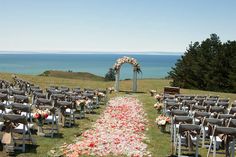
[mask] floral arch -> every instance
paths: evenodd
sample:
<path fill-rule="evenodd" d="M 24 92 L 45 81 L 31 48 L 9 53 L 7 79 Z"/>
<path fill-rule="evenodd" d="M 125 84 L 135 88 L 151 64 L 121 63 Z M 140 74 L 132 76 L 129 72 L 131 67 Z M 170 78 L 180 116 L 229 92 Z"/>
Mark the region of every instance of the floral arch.
<path fill-rule="evenodd" d="M 133 86 L 132 90 L 133 92 L 137 92 L 137 73 L 141 72 L 140 66 L 136 59 L 130 57 L 124 56 L 124 57 L 117 59 L 115 65 L 114 63 L 114 68 L 113 66 L 116 75 L 115 80 L 115 89 L 118 93 L 119 91 L 119 86 L 120 72 L 121 66 L 126 63 L 128 63 L 132 65 L 133 65 Z"/>

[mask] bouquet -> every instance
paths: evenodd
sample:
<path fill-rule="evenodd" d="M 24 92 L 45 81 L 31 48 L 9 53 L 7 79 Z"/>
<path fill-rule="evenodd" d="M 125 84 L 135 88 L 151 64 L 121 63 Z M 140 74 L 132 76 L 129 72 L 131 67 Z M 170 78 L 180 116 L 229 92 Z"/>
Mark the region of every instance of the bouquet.
<path fill-rule="evenodd" d="M 152 97 L 153 96 L 154 96 L 155 93 L 156 95 L 157 91 L 155 90 L 151 90 L 149 91 Z"/>
<path fill-rule="evenodd" d="M 36 110 L 33 116 L 33 117 L 38 120 L 38 125 L 41 126 L 43 125 L 43 120 L 45 120 L 48 116 L 50 113 L 51 112 L 47 109 L 43 110 L 37 109 Z"/>
<path fill-rule="evenodd" d="M 168 117 L 162 114 L 163 115 L 161 115 L 156 118 L 156 122 L 158 126 L 167 125 L 165 124 L 170 123 L 170 117 Z"/>
<path fill-rule="evenodd" d="M 159 94 L 157 94 L 154 96 L 155 98 L 158 102 L 162 102 L 163 100 L 163 96 Z"/>
<path fill-rule="evenodd" d="M 159 112 L 164 108 L 164 105 L 161 103 L 156 102 L 158 103 L 154 104 L 154 108 L 157 109 L 158 113 Z"/>

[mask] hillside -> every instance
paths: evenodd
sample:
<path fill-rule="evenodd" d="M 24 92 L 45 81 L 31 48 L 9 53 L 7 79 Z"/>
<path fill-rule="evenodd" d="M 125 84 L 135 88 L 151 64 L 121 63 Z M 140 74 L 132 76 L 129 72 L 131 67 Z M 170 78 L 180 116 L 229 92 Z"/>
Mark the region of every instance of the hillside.
<path fill-rule="evenodd" d="M 147 136 L 150 140 L 148 143 L 148 148 L 154 157 L 167 156 L 171 151 L 170 138 L 170 134 L 166 133 L 165 134 L 160 131 L 155 124 L 155 120 L 158 115 L 157 114 L 156 110 L 154 110 L 153 105 L 156 102 L 154 98 L 149 96 L 151 95 L 147 92 L 151 89 L 154 89 L 161 93 L 164 86 L 168 86 L 171 80 L 163 79 L 143 79 L 138 81 L 138 89 L 139 93 L 128 93 L 137 97 L 143 104 L 143 106 L 147 114 L 148 121 L 148 125 Z M 80 119 L 76 120 L 76 126 L 70 128 L 66 128 L 60 127 L 59 131 L 63 136 L 63 138 L 45 138 L 34 135 L 33 136 L 37 142 L 38 148 L 27 147 L 27 153 L 22 153 L 18 152 L 17 156 L 24 157 L 45 156 L 45 154 L 55 147 L 59 147 L 65 143 L 72 143 L 74 139 L 77 135 L 91 127 L 93 122 L 98 118 L 103 111 L 106 105 L 101 105 L 100 109 L 96 110 L 96 114 L 88 114 L 86 119 Z M 43 90 L 44 89 L 51 85 L 62 86 L 66 86 L 72 88 L 76 87 L 87 88 L 99 88 L 103 89 L 114 86 L 114 82 L 112 81 L 110 82 L 94 80 L 87 80 L 80 78 L 69 79 L 62 75 L 63 78 L 55 77 L 43 76 L 23 75 L 17 74 L 18 77 L 26 80 L 40 86 Z M 230 102 L 236 100 L 236 94 L 232 93 L 214 92 L 199 90 L 181 89 L 181 94 L 200 95 L 218 95 L 223 98 L 230 98 Z M 131 91 L 132 87 L 132 80 L 125 80 L 120 82 L 120 89 L 123 91 Z M 0 79 L 4 79 L 12 82 L 12 73 L 0 73 Z M 111 98 L 117 96 L 122 96 L 126 94 L 126 92 L 122 92 L 118 93 L 113 93 L 108 97 Z M 206 156 L 207 149 L 201 148 L 199 151 L 202 156 Z M 0 152 L 0 156 L 3 156 L 2 152 Z M 65 71 L 64 75 L 68 74 Z"/>
<path fill-rule="evenodd" d="M 104 77 L 98 76 L 90 73 L 84 72 L 76 72 L 64 71 L 48 70 L 50 71 L 46 71 L 39 75 L 40 76 L 54 77 L 61 78 L 77 79 L 84 80 L 89 80 L 104 81 Z"/>

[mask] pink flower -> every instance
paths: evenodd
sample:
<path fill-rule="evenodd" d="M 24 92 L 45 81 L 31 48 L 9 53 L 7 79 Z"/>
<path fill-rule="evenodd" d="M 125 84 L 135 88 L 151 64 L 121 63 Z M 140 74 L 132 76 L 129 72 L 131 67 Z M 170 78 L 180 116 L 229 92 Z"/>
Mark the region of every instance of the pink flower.
<path fill-rule="evenodd" d="M 77 140 L 75 144 L 68 145 L 66 153 L 65 156 L 70 156 L 75 153 L 78 156 L 83 155 L 106 156 L 113 154 L 117 156 L 121 155 L 134 156 L 147 156 L 148 153 L 146 149 L 147 145 L 142 142 L 145 136 L 144 133 L 146 125 L 147 119 L 146 121 L 144 110 L 143 112 L 142 106 L 136 98 L 132 97 L 117 97 L 117 98 L 110 100 L 105 110 L 99 119 L 95 123 L 93 128 L 84 132 L 82 138 Z"/>

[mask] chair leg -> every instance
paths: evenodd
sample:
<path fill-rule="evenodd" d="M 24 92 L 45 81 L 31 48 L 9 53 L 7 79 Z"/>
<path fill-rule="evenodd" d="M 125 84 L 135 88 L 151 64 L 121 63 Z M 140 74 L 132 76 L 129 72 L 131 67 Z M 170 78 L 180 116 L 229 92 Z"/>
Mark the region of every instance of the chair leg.
<path fill-rule="evenodd" d="M 203 131 L 202 144 L 202 148 L 206 147 L 205 146 L 205 143 L 206 131 L 203 125 L 203 129 L 202 127 Z"/>
<path fill-rule="evenodd" d="M 213 137 L 210 142 L 210 144 L 208 150 L 207 157 L 209 157 L 211 150 L 213 139 Z"/>
<path fill-rule="evenodd" d="M 55 118 L 55 115 L 53 113 L 52 117 L 52 121 L 51 134 L 51 138 L 53 138 L 54 132 L 54 126 L 55 120 L 54 122 Z"/>
<path fill-rule="evenodd" d="M 174 135 L 174 144 L 176 145 L 177 144 L 176 141 L 176 125 L 174 125 L 174 132 L 173 130 L 174 134 L 173 137 Z"/>
<path fill-rule="evenodd" d="M 29 138 L 33 145 L 35 144 L 35 142 L 33 138 L 32 139 L 32 135 L 29 127 L 27 126 L 29 137 Z"/>
<path fill-rule="evenodd" d="M 180 134 L 178 135 L 179 139 L 178 144 L 179 142 L 178 147 L 178 157 L 182 156 L 181 155 L 181 135 Z"/>
<path fill-rule="evenodd" d="M 216 136 L 213 137 L 214 141 L 214 143 L 213 150 L 214 148 L 213 153 L 213 157 L 216 157 L 216 147 L 217 141 L 216 140 Z"/>
<path fill-rule="evenodd" d="M 231 146 L 231 151 L 232 157 L 234 157 L 235 156 L 234 152 L 235 154 L 235 139 L 233 139 Z"/>
<path fill-rule="evenodd" d="M 26 127 L 24 123 L 23 128 L 23 138 L 22 151 L 25 152 L 25 143 L 26 133 L 26 129 L 25 131 Z"/>
<path fill-rule="evenodd" d="M 199 139 L 199 135 L 197 135 L 196 146 L 196 148 L 195 157 L 198 157 L 198 145 Z"/>

